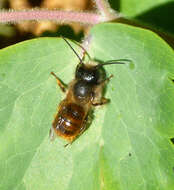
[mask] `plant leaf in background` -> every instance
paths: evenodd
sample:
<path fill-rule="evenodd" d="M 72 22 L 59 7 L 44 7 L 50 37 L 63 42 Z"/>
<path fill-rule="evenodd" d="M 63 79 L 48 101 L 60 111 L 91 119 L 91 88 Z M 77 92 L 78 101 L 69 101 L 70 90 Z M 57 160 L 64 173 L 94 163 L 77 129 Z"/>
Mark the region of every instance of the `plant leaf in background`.
<path fill-rule="evenodd" d="M 112 65 L 104 67 L 108 75 L 114 74 L 114 78 L 108 83 L 105 96 L 111 100 L 110 104 L 96 108 L 94 112 L 94 118 L 88 130 L 75 141 L 71 146 L 64 148 L 65 141 L 59 138 L 51 143 L 49 139 L 49 130 L 58 104 L 63 96 L 50 72 L 53 71 L 66 83 L 73 79 L 75 70 L 78 60 L 72 51 L 62 39 L 54 38 L 42 38 L 28 41 L 0 50 L 0 176 L 0 189 L 6 190 L 13 189 L 17 190 L 32 189 L 90 190 L 96 190 L 101 189 L 108 190 L 172 190 L 174 185 L 174 146 L 171 140 L 174 136 L 174 85 L 172 80 L 174 76 L 174 57 L 173 50 L 160 38 L 155 34 L 147 30 L 120 24 L 110 24 L 99 24 L 91 30 L 91 40 L 89 54 L 93 57 L 102 61 L 125 58 L 132 60 L 133 66 L 129 64 L 121 65 Z M 79 52 L 79 46 L 72 46 Z"/>
<path fill-rule="evenodd" d="M 140 2 L 139 0 L 120 0 L 120 6 L 119 11 L 126 17 L 130 19 L 133 19 L 140 22 L 147 26 L 153 27 L 155 29 L 172 34 L 173 36 L 174 34 L 174 23 L 173 16 L 174 8 L 174 4 L 173 0 L 156 0 L 154 1 L 148 0 Z"/>
<path fill-rule="evenodd" d="M 148 0 L 146 1 L 142 1 L 141 3 L 137 0 L 120 0 L 120 11 L 127 15 L 128 16 L 133 17 L 138 15 L 142 13 L 143 12 L 145 12 L 155 7 L 157 7 L 163 4 L 165 4 L 173 1 L 171 0 L 160 0 L 152 1 Z"/>

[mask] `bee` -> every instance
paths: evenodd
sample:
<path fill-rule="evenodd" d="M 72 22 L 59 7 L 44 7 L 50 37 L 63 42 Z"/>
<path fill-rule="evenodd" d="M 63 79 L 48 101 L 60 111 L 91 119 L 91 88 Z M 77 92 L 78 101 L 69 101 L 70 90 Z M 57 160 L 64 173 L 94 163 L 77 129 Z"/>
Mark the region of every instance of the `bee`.
<path fill-rule="evenodd" d="M 104 62 L 101 64 L 98 62 L 92 60 L 87 63 L 83 62 L 84 57 L 87 52 L 85 51 L 82 59 L 73 48 L 69 42 L 64 38 L 63 39 L 76 55 L 80 62 L 77 66 L 75 72 L 75 77 L 67 86 L 58 78 L 54 72 L 50 72 L 56 79 L 58 85 L 63 92 L 66 93 L 66 97 L 60 103 L 58 107 L 58 111 L 52 124 L 52 128 L 50 130 L 50 137 L 52 141 L 56 135 L 61 137 L 69 142 L 66 146 L 70 144 L 86 130 L 90 112 L 93 107 L 105 104 L 110 101 L 103 96 L 103 91 L 105 84 L 114 76 L 112 75 L 107 78 L 104 75 L 103 70 L 103 66 L 113 64 L 125 64 L 121 61 L 129 61 L 126 59 L 115 60 Z"/>

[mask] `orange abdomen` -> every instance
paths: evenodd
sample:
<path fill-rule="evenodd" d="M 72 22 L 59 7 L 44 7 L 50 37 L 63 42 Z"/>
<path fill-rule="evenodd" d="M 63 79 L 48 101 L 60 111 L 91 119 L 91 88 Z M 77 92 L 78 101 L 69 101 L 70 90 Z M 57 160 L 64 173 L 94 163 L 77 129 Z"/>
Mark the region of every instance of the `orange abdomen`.
<path fill-rule="evenodd" d="M 80 106 L 74 103 L 68 103 L 64 105 L 63 105 L 56 116 L 55 119 L 52 124 L 54 129 L 57 134 L 57 135 L 62 136 L 65 138 L 68 137 L 66 138 L 73 136 L 77 136 L 83 126 L 84 122 L 85 115 L 85 111 L 84 111 L 83 107 Z"/>

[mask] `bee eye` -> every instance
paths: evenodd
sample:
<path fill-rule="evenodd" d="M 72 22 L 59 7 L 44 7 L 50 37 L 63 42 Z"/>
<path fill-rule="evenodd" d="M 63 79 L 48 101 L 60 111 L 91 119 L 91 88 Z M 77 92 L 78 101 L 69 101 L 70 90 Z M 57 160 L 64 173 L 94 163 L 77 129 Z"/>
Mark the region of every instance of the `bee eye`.
<path fill-rule="evenodd" d="M 76 79 L 85 81 L 86 82 L 92 84 L 97 84 L 99 79 L 99 71 L 94 67 L 86 67 L 85 65 L 79 64 L 81 65 L 78 65 L 76 70 L 75 77 Z"/>

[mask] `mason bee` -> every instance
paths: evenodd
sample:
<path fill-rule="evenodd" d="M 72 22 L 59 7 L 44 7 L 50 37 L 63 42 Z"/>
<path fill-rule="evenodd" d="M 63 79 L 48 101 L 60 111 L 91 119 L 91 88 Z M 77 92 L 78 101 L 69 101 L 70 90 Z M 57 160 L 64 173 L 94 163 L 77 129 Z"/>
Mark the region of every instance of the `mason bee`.
<path fill-rule="evenodd" d="M 56 79 L 58 84 L 60 88 L 66 95 L 65 99 L 61 101 L 58 107 L 58 111 L 52 124 L 52 128 L 50 130 L 50 138 L 54 140 L 55 134 L 63 138 L 69 142 L 66 146 L 71 143 L 79 136 L 84 132 L 87 127 L 87 123 L 91 109 L 96 106 L 101 105 L 108 103 L 108 99 L 102 96 L 103 94 L 103 89 L 105 85 L 110 79 L 113 75 L 106 78 L 103 73 L 103 66 L 113 64 L 124 64 L 124 61 L 130 61 L 126 59 L 114 60 L 105 62 L 100 64 L 99 62 L 94 61 L 90 61 L 87 63 L 82 62 L 86 52 L 84 54 L 82 59 L 73 48 L 69 42 L 64 38 L 64 40 L 76 55 L 80 61 L 76 68 L 75 74 L 75 78 L 71 81 L 67 87 L 63 84 L 59 78 L 52 71 L 51 73 Z"/>

